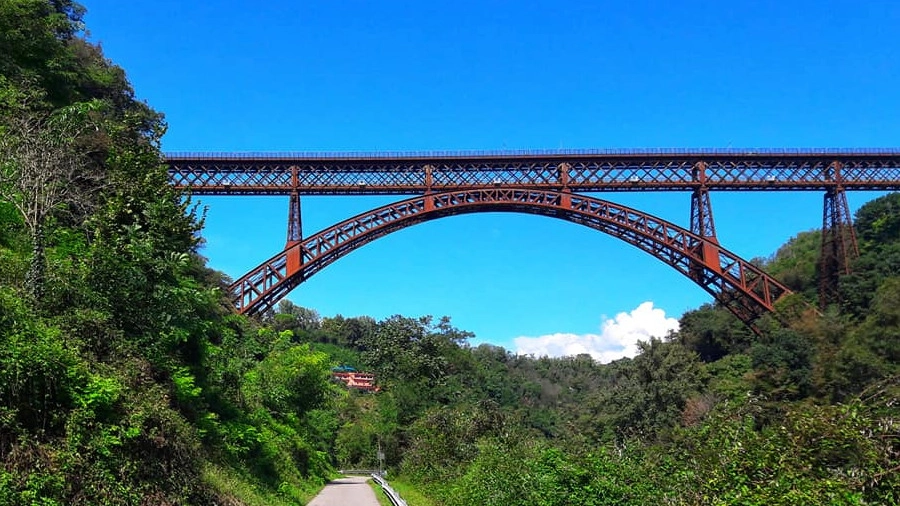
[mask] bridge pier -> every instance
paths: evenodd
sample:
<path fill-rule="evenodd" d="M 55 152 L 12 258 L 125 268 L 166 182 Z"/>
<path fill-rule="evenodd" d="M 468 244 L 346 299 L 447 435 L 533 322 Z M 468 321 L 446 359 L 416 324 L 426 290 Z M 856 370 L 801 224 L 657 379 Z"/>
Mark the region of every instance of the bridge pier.
<path fill-rule="evenodd" d="M 700 184 L 695 188 L 692 194 L 691 207 L 691 225 L 690 230 L 694 233 L 714 243 L 718 244 L 707 183 L 706 170 L 707 166 L 705 162 L 699 162 L 694 165 L 692 178 Z"/>
<path fill-rule="evenodd" d="M 691 222 L 690 231 L 703 239 L 698 252 L 703 264 L 694 261 L 689 274 L 697 283 L 706 283 L 711 276 L 721 274 L 722 268 L 719 257 L 719 249 L 715 229 L 708 189 L 704 185 L 693 192 L 691 203 Z"/>
<path fill-rule="evenodd" d="M 691 204 L 691 210 L 690 231 L 703 239 L 699 255 L 703 260 L 703 264 L 696 263 L 692 266 L 691 275 L 695 281 L 702 283 L 706 281 L 708 271 L 719 275 L 722 270 L 719 258 L 719 250 L 706 175 L 707 164 L 701 161 L 693 165 L 692 172 L 692 179 L 700 184 L 692 191 Z"/>
<path fill-rule="evenodd" d="M 702 186 L 693 192 L 691 202 L 691 231 L 696 234 L 714 243 L 718 244 L 708 187 Z"/>
<path fill-rule="evenodd" d="M 299 168 L 295 165 L 290 167 L 291 175 L 291 188 L 289 200 L 288 221 L 288 227 L 286 244 L 286 248 L 298 243 L 302 240 L 302 226 L 301 203 L 299 191 Z"/>
<path fill-rule="evenodd" d="M 819 263 L 819 307 L 824 310 L 828 305 L 838 302 L 838 286 L 840 276 L 850 274 L 852 262 L 859 257 L 859 251 L 846 194 L 842 186 L 839 184 L 827 189 L 824 198 L 824 206 L 820 256 Z"/>
<path fill-rule="evenodd" d="M 293 191 L 290 195 L 288 217 L 288 224 L 287 241 L 286 246 L 290 246 L 299 242 L 302 240 L 302 227 L 301 202 L 299 192 Z"/>

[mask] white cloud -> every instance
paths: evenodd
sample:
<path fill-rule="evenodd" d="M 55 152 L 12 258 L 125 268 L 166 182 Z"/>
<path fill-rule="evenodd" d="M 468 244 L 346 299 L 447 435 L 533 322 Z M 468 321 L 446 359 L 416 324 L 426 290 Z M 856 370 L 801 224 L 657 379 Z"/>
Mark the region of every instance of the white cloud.
<path fill-rule="evenodd" d="M 679 326 L 677 318 L 667 318 L 663 309 L 653 307 L 653 302 L 649 301 L 641 304 L 629 313 L 621 312 L 611 319 L 606 319 L 601 326 L 601 333 L 580 335 L 568 333 L 558 333 L 534 337 L 518 337 L 514 339 L 517 354 L 556 357 L 587 353 L 602 364 L 626 357 L 634 357 L 638 354 L 637 345 L 638 340 L 647 341 L 652 337 L 664 338 L 671 330 L 677 330 Z"/>

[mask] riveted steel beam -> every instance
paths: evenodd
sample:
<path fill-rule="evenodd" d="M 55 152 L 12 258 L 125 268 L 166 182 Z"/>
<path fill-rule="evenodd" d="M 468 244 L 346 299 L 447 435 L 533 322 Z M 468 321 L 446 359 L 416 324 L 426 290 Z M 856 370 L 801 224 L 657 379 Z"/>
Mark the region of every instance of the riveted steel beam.
<path fill-rule="evenodd" d="M 289 194 L 294 191 L 307 195 L 419 194 L 496 186 L 578 192 L 627 191 L 694 191 L 697 187 L 696 170 L 702 163 L 705 187 L 711 191 L 824 191 L 836 183 L 828 177 L 828 169 L 836 162 L 842 166 L 842 185 L 845 190 L 900 190 L 900 150 L 717 150 L 571 151 L 525 153 L 373 154 L 312 154 L 290 155 L 268 154 L 170 154 L 165 157 L 171 183 L 195 194 Z"/>

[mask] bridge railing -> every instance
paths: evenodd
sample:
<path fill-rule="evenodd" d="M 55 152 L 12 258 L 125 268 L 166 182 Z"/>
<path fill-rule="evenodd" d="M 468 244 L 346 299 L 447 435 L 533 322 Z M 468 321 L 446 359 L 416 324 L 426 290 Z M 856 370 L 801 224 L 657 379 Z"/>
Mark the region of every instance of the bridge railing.
<path fill-rule="evenodd" d="M 382 478 L 378 473 L 371 474 L 373 480 L 380 485 L 382 489 L 385 493 L 391 502 L 395 506 L 407 506 L 406 501 L 402 499 L 398 493 L 389 485 L 387 481 Z"/>
<path fill-rule="evenodd" d="M 854 155 L 873 155 L 896 154 L 900 148 L 873 147 L 871 148 L 641 148 L 619 149 L 612 148 L 590 149 L 533 149 L 511 150 L 450 150 L 390 151 L 297 152 L 171 152 L 164 155 L 169 158 L 218 159 L 281 159 L 290 158 L 313 159 L 337 159 L 420 158 L 434 158 L 505 157 L 571 155 L 715 155 L 825 155 L 833 154 Z"/>

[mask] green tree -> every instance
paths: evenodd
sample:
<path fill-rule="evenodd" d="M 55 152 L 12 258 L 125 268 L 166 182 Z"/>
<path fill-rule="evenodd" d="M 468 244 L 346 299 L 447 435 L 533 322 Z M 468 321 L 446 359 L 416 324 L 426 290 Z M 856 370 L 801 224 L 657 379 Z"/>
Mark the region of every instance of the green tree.
<path fill-rule="evenodd" d="M 620 432 L 632 432 L 652 436 L 678 423 L 688 400 L 702 390 L 707 380 L 706 372 L 695 354 L 676 342 L 652 338 L 647 342 L 639 342 L 639 355 L 634 358 L 631 366 L 623 370 L 624 380 L 618 389 L 610 392 L 607 397 L 616 412 L 617 426 Z"/>
<path fill-rule="evenodd" d="M 780 247 L 774 255 L 765 262 L 764 270 L 781 281 L 794 292 L 802 293 L 810 298 L 814 297 L 817 289 L 817 276 L 816 272 L 820 253 L 821 232 L 817 230 L 802 232 L 791 238 L 787 243 Z"/>
<path fill-rule="evenodd" d="M 43 290 L 45 274 L 45 231 L 51 216 L 64 210 L 83 217 L 93 208 L 105 174 L 103 167 L 95 162 L 95 156 L 103 146 L 98 143 L 98 119 L 92 114 L 100 110 L 102 104 L 98 101 L 70 105 L 49 113 L 32 111 L 27 103 L 12 110 L 0 111 L 0 197 L 14 205 L 21 215 L 30 236 L 33 250 L 26 285 L 37 300 Z"/>
<path fill-rule="evenodd" d="M 750 351 L 754 372 L 755 391 L 779 400 L 791 400 L 803 398 L 812 393 L 812 366 L 815 350 L 811 340 L 791 329 L 778 329 L 767 340 L 757 343 Z"/>
<path fill-rule="evenodd" d="M 891 193 L 865 204 L 857 211 L 855 219 L 860 247 L 867 250 L 880 245 L 889 244 L 900 240 L 900 193 Z"/>
<path fill-rule="evenodd" d="M 754 335 L 745 325 L 726 309 L 709 305 L 705 305 L 698 309 L 686 312 L 682 317 L 676 339 L 687 348 L 697 353 L 700 359 L 706 362 L 714 362 L 731 353 L 739 353 L 747 350 L 754 339 Z"/>
<path fill-rule="evenodd" d="M 245 377 L 243 395 L 251 404 L 259 403 L 278 415 L 301 414 L 321 406 L 327 397 L 330 387 L 330 368 L 327 355 L 311 351 L 308 344 L 291 346 L 284 349 L 275 349 L 251 371 Z"/>
<path fill-rule="evenodd" d="M 290 330 L 296 335 L 309 333 L 320 329 L 322 325 L 321 316 L 314 310 L 298 306 L 287 299 L 283 299 L 279 303 L 277 310 L 272 317 L 272 324 L 276 331 Z"/>
<path fill-rule="evenodd" d="M 433 324 L 430 316 L 416 319 L 398 316 L 393 316 L 379 323 L 377 331 L 362 343 L 364 347 L 363 358 L 370 365 L 387 381 L 392 380 L 413 379 L 422 380 L 432 387 L 436 385 L 446 377 L 449 365 L 448 354 L 466 340 L 471 334 L 457 330 L 450 325 L 449 318 L 444 317 L 437 324 Z"/>
<path fill-rule="evenodd" d="M 856 216 L 856 225 L 861 255 L 853 265 L 851 274 L 842 277 L 840 287 L 844 310 L 859 319 L 864 319 L 867 315 L 872 298 L 884 278 L 900 276 L 900 219 L 897 214 L 900 207 L 900 193 L 891 193 L 867 203 L 858 210 Z"/>

